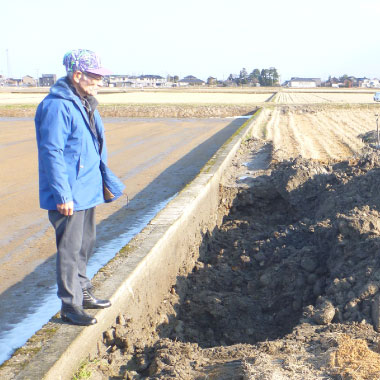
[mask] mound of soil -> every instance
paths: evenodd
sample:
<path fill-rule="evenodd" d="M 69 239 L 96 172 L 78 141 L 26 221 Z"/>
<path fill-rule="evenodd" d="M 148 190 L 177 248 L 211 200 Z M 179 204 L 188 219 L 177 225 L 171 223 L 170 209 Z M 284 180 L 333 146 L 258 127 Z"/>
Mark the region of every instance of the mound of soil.
<path fill-rule="evenodd" d="M 380 357 L 378 351 L 380 312 L 379 292 L 380 282 L 380 221 L 380 160 L 377 151 L 368 148 L 359 156 L 346 161 L 325 163 L 300 158 L 275 164 L 263 171 L 250 170 L 248 161 L 251 154 L 265 148 L 263 141 L 250 140 L 235 161 L 229 182 L 221 187 L 220 212 L 225 215 L 219 228 L 205 235 L 199 251 L 199 258 L 191 274 L 179 278 L 158 313 L 143 330 L 136 331 L 126 315 L 120 315 L 117 324 L 104 334 L 104 348 L 100 350 L 99 362 L 92 364 L 93 378 L 108 376 L 130 379 L 334 379 L 375 379 L 379 377 Z"/>

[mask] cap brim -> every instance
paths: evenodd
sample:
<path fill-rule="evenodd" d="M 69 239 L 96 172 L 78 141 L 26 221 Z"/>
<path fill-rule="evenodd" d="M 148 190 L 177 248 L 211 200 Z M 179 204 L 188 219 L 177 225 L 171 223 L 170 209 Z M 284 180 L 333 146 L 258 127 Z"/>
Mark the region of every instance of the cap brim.
<path fill-rule="evenodd" d="M 109 70 L 105 68 L 100 68 L 96 69 L 89 69 L 85 71 L 87 72 L 98 75 L 104 76 L 112 74 L 113 73 Z"/>

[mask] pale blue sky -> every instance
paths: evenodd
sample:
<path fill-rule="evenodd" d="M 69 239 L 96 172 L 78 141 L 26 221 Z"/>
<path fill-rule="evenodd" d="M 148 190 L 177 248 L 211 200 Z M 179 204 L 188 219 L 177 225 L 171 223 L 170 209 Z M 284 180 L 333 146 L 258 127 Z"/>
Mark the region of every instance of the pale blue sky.
<path fill-rule="evenodd" d="M 8 51 L 11 77 L 20 77 L 28 74 L 35 77 L 39 73 L 55 73 L 59 76 L 64 75 L 62 57 L 66 51 L 75 48 L 87 48 L 99 53 L 105 66 L 117 74 L 141 74 L 178 75 L 182 77 L 190 74 L 206 80 L 209 75 L 225 80 L 230 73 L 238 73 L 244 66 L 249 73 L 255 68 L 277 67 L 283 81 L 293 76 L 327 78 L 329 74 L 337 76 L 345 74 L 380 78 L 380 0 L 261 0 L 107 0 L 0 0 L 0 74 L 8 75 L 6 48 Z"/>

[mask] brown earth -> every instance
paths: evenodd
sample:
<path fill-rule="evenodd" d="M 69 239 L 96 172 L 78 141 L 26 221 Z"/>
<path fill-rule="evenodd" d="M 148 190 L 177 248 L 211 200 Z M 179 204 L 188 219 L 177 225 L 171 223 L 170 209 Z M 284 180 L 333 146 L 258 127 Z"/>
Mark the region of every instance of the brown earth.
<path fill-rule="evenodd" d="M 114 119 L 106 122 L 106 134 L 110 165 L 116 174 L 125 182 L 129 203 L 127 208 L 127 195 L 114 203 L 98 206 L 97 211 L 98 235 L 97 248 L 130 228 L 148 209 L 170 197 L 192 179 L 223 142 L 246 120 L 242 119 L 132 119 L 119 121 Z M 32 120 L 9 119 L 0 121 L 0 170 L 2 182 L 0 192 L 2 203 L 0 214 L 0 301 L 9 308 L 0 308 L 0 321 L 3 327 L 6 321 L 13 322 L 19 318 L 14 315 L 25 316 L 25 309 L 30 301 L 38 299 L 37 295 L 55 282 L 55 267 L 53 258 L 56 250 L 53 231 L 48 222 L 46 211 L 39 209 L 38 192 L 37 159 L 34 125 Z"/>
<path fill-rule="evenodd" d="M 377 150 L 372 148 L 374 132 L 368 134 L 370 115 L 367 111 L 346 116 L 338 112 L 330 114 L 341 134 L 352 135 L 350 143 L 341 135 L 342 144 L 331 144 L 329 149 L 309 141 L 329 141 L 335 134 L 322 134 L 331 130 L 322 113 L 319 125 L 317 116 L 309 123 L 301 118 L 306 146 L 294 138 L 292 148 L 284 137 L 288 130 L 279 126 L 289 125 L 289 114 L 275 114 L 277 127 L 284 136 L 265 140 L 253 137 L 245 143 L 228 172 L 221 187 L 219 212 L 224 216 L 222 224 L 206 235 L 196 254 L 199 258 L 190 274 L 180 276 L 155 315 L 147 316 L 146 326 L 137 330 L 127 311 L 119 316 L 114 326 L 104 333 L 103 345 L 99 346 L 99 356 L 81 369 L 91 372 L 90 379 L 258 379 L 263 380 L 304 379 L 380 380 L 379 328 L 380 246 L 380 195 L 380 159 Z M 303 148 L 311 157 L 302 157 L 297 153 Z M 316 127 L 323 136 L 319 138 L 315 132 Z M 343 122 L 351 117 L 355 123 Z"/>

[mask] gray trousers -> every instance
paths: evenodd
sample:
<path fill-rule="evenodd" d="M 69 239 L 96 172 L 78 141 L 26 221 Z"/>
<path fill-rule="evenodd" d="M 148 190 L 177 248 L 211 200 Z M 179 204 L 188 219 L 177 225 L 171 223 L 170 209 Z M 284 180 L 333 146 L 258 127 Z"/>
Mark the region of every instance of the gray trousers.
<path fill-rule="evenodd" d="M 83 295 L 82 290 L 91 288 L 91 283 L 86 274 L 87 262 L 93 251 L 96 239 L 95 207 L 89 209 L 80 211 L 74 211 L 73 216 L 65 216 L 54 210 L 48 210 L 49 219 L 55 230 L 56 236 L 57 253 L 56 270 L 57 274 L 58 296 L 64 304 L 70 305 L 81 306 L 83 301 Z"/>

